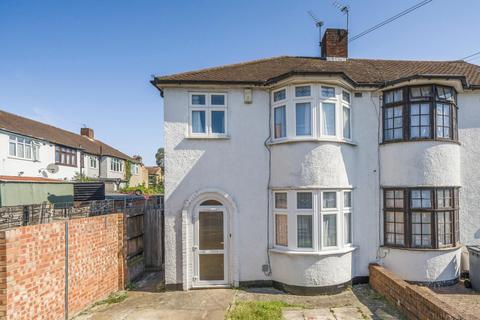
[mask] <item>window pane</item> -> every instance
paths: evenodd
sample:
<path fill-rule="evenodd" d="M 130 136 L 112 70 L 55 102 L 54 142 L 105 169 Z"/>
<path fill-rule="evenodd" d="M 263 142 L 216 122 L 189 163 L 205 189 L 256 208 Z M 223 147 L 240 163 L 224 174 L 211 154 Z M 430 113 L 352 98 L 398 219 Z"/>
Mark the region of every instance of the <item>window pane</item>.
<path fill-rule="evenodd" d="M 335 123 L 335 104 L 331 103 L 323 103 L 322 106 L 323 129 L 323 134 L 326 135 L 334 136 L 336 134 Z"/>
<path fill-rule="evenodd" d="M 333 87 L 326 87 L 322 86 L 321 91 L 321 95 L 324 97 L 335 97 L 335 88 Z"/>
<path fill-rule="evenodd" d="M 205 281 L 224 280 L 225 276 L 224 275 L 224 254 L 199 254 L 199 279 Z"/>
<path fill-rule="evenodd" d="M 344 213 L 344 240 L 347 244 L 352 242 L 351 237 L 351 213 Z"/>
<path fill-rule="evenodd" d="M 399 102 L 403 100 L 403 89 L 400 89 L 391 91 L 385 93 L 384 98 L 384 103 L 386 104 L 395 102 Z"/>
<path fill-rule="evenodd" d="M 336 192 L 323 192 L 323 208 L 335 208 L 337 207 L 336 202 Z"/>
<path fill-rule="evenodd" d="M 286 99 L 286 90 L 284 89 L 282 90 L 281 90 L 274 92 L 274 102 L 279 101 Z"/>
<path fill-rule="evenodd" d="M 275 215 L 275 231 L 276 245 L 287 246 L 288 246 L 288 219 L 287 215 L 277 215 L 279 214 Z"/>
<path fill-rule="evenodd" d="M 31 145 L 27 144 L 25 146 L 25 158 L 28 159 L 32 159 L 32 152 Z"/>
<path fill-rule="evenodd" d="M 437 98 L 440 99 L 448 100 L 453 101 L 454 99 L 454 93 L 453 88 L 448 87 L 444 87 L 438 86 L 437 89 Z"/>
<path fill-rule="evenodd" d="M 311 94 L 311 87 L 309 86 L 298 86 L 300 87 L 295 87 L 295 96 L 298 97 L 309 97 Z"/>
<path fill-rule="evenodd" d="M 343 108 L 343 137 L 347 139 L 351 139 L 350 117 L 350 108 L 344 107 Z"/>
<path fill-rule="evenodd" d="M 24 145 L 22 144 L 17 144 L 17 157 L 24 158 Z"/>
<path fill-rule="evenodd" d="M 336 221 L 337 216 L 334 214 L 323 215 L 323 245 L 327 247 L 334 246 L 338 245 L 337 244 L 337 230 Z"/>
<path fill-rule="evenodd" d="M 280 209 L 287 209 L 287 194 L 286 192 L 278 193 L 279 192 L 275 193 L 275 208 Z"/>
<path fill-rule="evenodd" d="M 351 200 L 352 202 L 351 195 L 351 191 L 345 191 L 344 194 L 344 207 L 348 208 L 352 206 Z"/>
<path fill-rule="evenodd" d="M 310 192 L 297 192 L 297 209 L 312 209 L 313 207 L 313 200 L 312 193 Z"/>
<path fill-rule="evenodd" d="M 312 216 L 310 215 L 298 215 L 297 218 L 297 243 L 299 248 L 312 248 Z"/>
<path fill-rule="evenodd" d="M 205 95 L 201 94 L 193 94 L 192 97 L 192 105 L 205 105 L 206 103 L 206 99 Z"/>
<path fill-rule="evenodd" d="M 423 86 L 421 87 L 414 87 L 410 88 L 410 94 L 411 98 L 430 98 L 432 94 L 431 90 L 431 86 Z"/>
<path fill-rule="evenodd" d="M 16 156 L 16 143 L 14 142 L 10 142 L 9 145 L 9 155 L 12 156 Z"/>
<path fill-rule="evenodd" d="M 212 133 L 225 133 L 225 112 L 223 111 L 213 111 L 211 112 L 212 122 Z"/>
<path fill-rule="evenodd" d="M 344 102 L 350 103 L 350 93 L 346 92 L 347 91 L 342 91 L 342 97 L 343 101 L 346 101 Z"/>
<path fill-rule="evenodd" d="M 224 229 L 223 212 L 199 212 L 199 250 L 220 250 L 224 248 Z"/>
<path fill-rule="evenodd" d="M 275 138 L 279 138 L 286 137 L 286 111 L 285 106 L 281 106 L 283 107 L 278 107 L 274 109 L 274 136 Z"/>
<path fill-rule="evenodd" d="M 299 136 L 311 135 L 311 104 L 309 103 L 297 103 L 296 106 L 296 135 Z"/>
<path fill-rule="evenodd" d="M 220 95 L 212 94 L 211 97 L 211 105 L 225 105 L 225 95 Z"/>
<path fill-rule="evenodd" d="M 206 132 L 205 121 L 205 111 L 192 111 L 192 132 L 195 133 L 204 133 Z"/>

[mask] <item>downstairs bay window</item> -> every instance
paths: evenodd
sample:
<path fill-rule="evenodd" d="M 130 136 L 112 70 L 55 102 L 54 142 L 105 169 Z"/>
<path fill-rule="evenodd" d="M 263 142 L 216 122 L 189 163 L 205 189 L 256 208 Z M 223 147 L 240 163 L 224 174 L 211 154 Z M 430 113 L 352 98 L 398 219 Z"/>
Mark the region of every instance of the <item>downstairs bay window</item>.
<path fill-rule="evenodd" d="M 279 190 L 273 192 L 273 246 L 278 249 L 314 252 L 324 250 L 333 250 L 352 245 L 352 190 Z"/>
<path fill-rule="evenodd" d="M 384 245 L 389 246 L 415 248 L 433 248 L 452 247 L 456 245 L 459 240 L 458 188 L 451 187 L 425 188 L 392 188 L 384 189 Z"/>

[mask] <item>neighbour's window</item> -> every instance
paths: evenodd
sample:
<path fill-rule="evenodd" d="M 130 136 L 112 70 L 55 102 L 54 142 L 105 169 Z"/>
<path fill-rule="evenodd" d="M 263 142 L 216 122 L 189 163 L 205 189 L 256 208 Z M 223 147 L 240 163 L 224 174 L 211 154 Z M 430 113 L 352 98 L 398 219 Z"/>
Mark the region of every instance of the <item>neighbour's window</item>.
<path fill-rule="evenodd" d="M 131 167 L 131 171 L 132 175 L 138 175 L 139 171 L 139 165 L 137 164 L 132 164 Z"/>
<path fill-rule="evenodd" d="M 299 136 L 310 136 L 312 133 L 312 120 L 311 116 L 312 112 L 311 104 L 309 103 L 296 103 L 296 135 Z"/>
<path fill-rule="evenodd" d="M 33 140 L 29 138 L 13 135 L 9 135 L 9 156 L 15 157 L 23 159 L 34 160 L 39 160 L 39 144 Z"/>
<path fill-rule="evenodd" d="M 274 109 L 274 137 L 277 138 L 282 138 L 286 137 L 286 108 L 285 106 L 281 106 Z"/>
<path fill-rule="evenodd" d="M 123 160 L 116 158 L 111 158 L 110 166 L 110 170 L 112 171 L 119 172 L 123 172 Z"/>
<path fill-rule="evenodd" d="M 97 167 L 97 158 L 93 156 L 91 156 L 89 157 L 90 161 L 90 168 L 96 169 Z"/>
<path fill-rule="evenodd" d="M 447 188 L 414 188 L 384 189 L 384 245 L 405 247 L 424 248 L 439 248 L 449 246 L 453 246 L 459 241 L 458 224 L 458 188 L 449 187 Z"/>
<path fill-rule="evenodd" d="M 427 86 L 413 86 L 384 92 L 383 99 L 383 138 L 384 142 L 399 140 L 435 139 L 442 140 L 458 140 L 456 94 L 455 90 L 450 87 L 432 85 Z"/>
<path fill-rule="evenodd" d="M 226 125 L 227 103 L 227 95 L 222 93 L 190 93 L 190 133 L 197 136 L 219 136 L 226 135 L 227 131 Z"/>
<path fill-rule="evenodd" d="M 55 160 L 56 164 L 64 165 L 69 166 L 76 166 L 77 164 L 77 150 L 70 148 L 62 146 L 55 146 Z"/>
<path fill-rule="evenodd" d="M 343 91 L 342 92 L 342 100 L 347 103 L 350 103 L 350 97 L 351 97 L 349 92 Z"/>

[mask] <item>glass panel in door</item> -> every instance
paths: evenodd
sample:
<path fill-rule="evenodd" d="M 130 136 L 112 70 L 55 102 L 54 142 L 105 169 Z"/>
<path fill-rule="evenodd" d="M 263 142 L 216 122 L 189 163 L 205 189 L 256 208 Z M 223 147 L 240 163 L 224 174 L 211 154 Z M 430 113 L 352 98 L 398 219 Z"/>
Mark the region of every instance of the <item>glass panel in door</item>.
<path fill-rule="evenodd" d="M 222 281 L 225 279 L 224 270 L 224 214 L 220 211 L 201 211 L 199 214 L 199 231 L 198 235 L 199 247 L 198 257 L 199 269 L 199 281 Z"/>

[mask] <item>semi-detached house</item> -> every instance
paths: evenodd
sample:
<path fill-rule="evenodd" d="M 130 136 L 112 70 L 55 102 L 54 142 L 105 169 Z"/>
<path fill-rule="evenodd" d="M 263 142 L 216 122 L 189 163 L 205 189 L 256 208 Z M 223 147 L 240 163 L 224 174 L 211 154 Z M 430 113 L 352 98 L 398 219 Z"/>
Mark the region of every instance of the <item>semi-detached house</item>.
<path fill-rule="evenodd" d="M 71 180 L 81 175 L 87 177 L 101 180 L 105 182 L 107 192 L 115 191 L 126 183 L 126 161 L 132 161 L 132 175 L 138 174 L 140 164 L 136 160 L 99 140 L 95 139 L 93 129 L 87 128 L 82 128 L 81 133 L 77 134 L 55 127 L 0 110 L 0 160 L 0 175 L 7 176 L 40 177 L 67 180 Z M 55 173 L 49 172 L 46 167 L 50 164 L 55 164 L 60 169 Z"/>
<path fill-rule="evenodd" d="M 154 77 L 152 84 L 159 89 L 164 99 L 165 159 L 165 272 L 167 288 L 174 289 L 259 283 L 267 281 L 290 292 L 313 292 L 344 287 L 347 283 L 366 280 L 369 263 L 378 262 L 408 281 L 434 284 L 449 284 L 459 279 L 462 245 L 480 241 L 480 173 L 478 166 L 480 143 L 480 67 L 463 61 L 403 61 L 356 59 L 348 58 L 347 31 L 328 28 L 323 39 L 322 57 L 283 56 L 171 75 Z"/>

